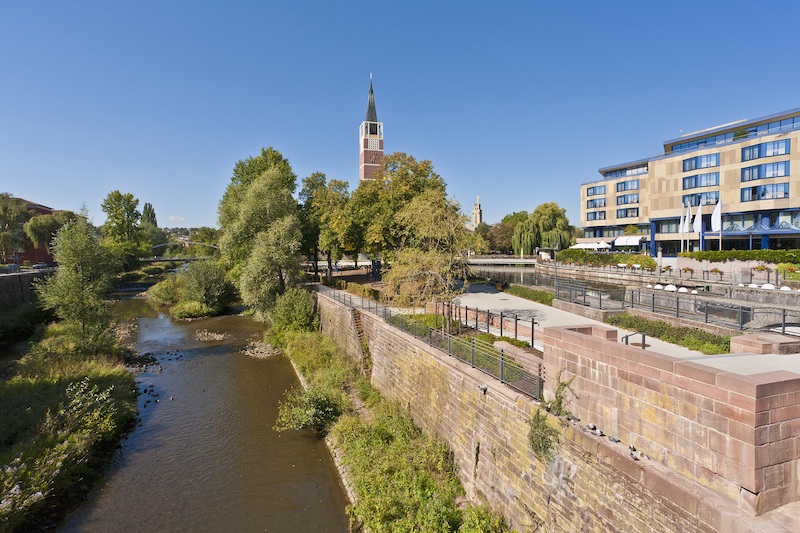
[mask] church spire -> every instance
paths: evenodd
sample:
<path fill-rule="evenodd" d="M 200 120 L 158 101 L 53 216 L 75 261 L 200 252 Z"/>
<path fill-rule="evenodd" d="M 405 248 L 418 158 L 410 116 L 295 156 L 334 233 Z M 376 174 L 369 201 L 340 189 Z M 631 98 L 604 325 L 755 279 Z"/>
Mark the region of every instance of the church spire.
<path fill-rule="evenodd" d="M 372 73 L 370 73 L 370 81 L 369 96 L 367 112 L 365 122 L 378 122 L 376 110 L 375 106 L 373 89 L 372 82 Z"/>

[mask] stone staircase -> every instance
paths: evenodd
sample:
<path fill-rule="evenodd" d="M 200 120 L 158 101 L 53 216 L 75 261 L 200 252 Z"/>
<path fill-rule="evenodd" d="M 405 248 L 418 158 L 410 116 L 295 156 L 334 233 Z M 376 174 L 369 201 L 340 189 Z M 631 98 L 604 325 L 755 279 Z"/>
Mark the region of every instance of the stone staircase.
<path fill-rule="evenodd" d="M 368 346 L 367 337 L 364 331 L 362 321 L 361 311 L 357 309 L 351 309 L 352 322 L 358 338 L 358 345 L 356 349 L 361 359 L 363 372 L 366 377 L 369 377 L 371 366 L 371 359 Z"/>

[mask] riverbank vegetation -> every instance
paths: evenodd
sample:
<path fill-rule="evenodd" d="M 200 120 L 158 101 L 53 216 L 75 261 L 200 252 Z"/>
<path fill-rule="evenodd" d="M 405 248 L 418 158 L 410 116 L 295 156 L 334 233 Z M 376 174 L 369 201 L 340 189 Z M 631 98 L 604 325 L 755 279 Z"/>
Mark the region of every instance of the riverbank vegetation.
<path fill-rule="evenodd" d="M 444 444 L 422 433 L 398 405 L 383 398 L 358 371 L 358 366 L 342 354 L 331 340 L 316 332 L 293 332 L 285 335 L 284 353 L 292 359 L 308 385 L 305 392 L 291 392 L 282 406 L 278 421 L 278 429 L 313 429 L 330 433 L 331 439 L 348 468 L 348 477 L 356 494 L 356 500 L 348 511 L 353 518 L 374 532 L 428 531 L 489 533 L 507 531 L 504 521 L 484 507 L 460 508 L 458 503 L 464 492 L 457 477 L 451 453 Z"/>
<path fill-rule="evenodd" d="M 64 501 L 78 501 L 84 499 L 85 489 L 102 469 L 104 460 L 109 457 L 119 437 L 127 428 L 135 415 L 136 397 L 134 376 L 122 364 L 122 351 L 115 347 L 99 354 L 88 354 L 77 351 L 81 344 L 76 342 L 68 328 L 62 324 L 53 324 L 47 328 L 43 338 L 14 366 L 13 373 L 0 383 L 0 464 L 6 465 L 0 471 L 0 530 L 14 530 L 28 524 L 52 526 Z"/>
<path fill-rule="evenodd" d="M 212 260 L 205 260 L 192 262 L 187 269 L 170 276 L 148 289 L 147 294 L 148 299 L 157 305 L 168 307 L 170 315 L 179 319 L 196 318 L 206 316 L 215 316 L 225 312 L 235 296 L 235 289 L 228 280 L 225 272 L 221 266 Z"/>
<path fill-rule="evenodd" d="M 608 318 L 604 321 L 611 325 L 629 330 L 643 333 L 648 336 L 704 353 L 708 355 L 724 354 L 730 352 L 730 337 L 717 335 L 694 328 L 675 326 L 662 321 L 643 318 L 626 314 L 618 314 Z"/>

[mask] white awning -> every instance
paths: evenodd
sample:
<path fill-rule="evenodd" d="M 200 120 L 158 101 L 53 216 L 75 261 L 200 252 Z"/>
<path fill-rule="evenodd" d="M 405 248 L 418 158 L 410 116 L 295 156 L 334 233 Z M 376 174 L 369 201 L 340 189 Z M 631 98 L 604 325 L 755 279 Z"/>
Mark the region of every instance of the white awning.
<path fill-rule="evenodd" d="M 641 240 L 645 236 L 639 235 L 635 236 L 622 236 L 615 239 L 614 244 L 616 246 L 638 246 Z"/>
<path fill-rule="evenodd" d="M 570 247 L 572 249 L 581 249 L 594 250 L 610 248 L 610 245 L 604 242 L 605 241 L 601 241 L 597 243 L 579 243 Z"/>

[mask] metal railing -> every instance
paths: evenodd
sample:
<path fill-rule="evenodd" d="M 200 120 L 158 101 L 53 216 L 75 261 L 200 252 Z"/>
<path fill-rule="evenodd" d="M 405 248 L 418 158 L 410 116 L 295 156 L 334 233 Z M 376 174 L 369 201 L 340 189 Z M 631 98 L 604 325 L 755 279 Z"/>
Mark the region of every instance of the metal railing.
<path fill-rule="evenodd" d="M 527 357 L 518 354 L 510 355 L 479 339 L 458 337 L 440 329 L 434 328 L 413 319 L 411 315 L 404 314 L 376 302 L 322 285 L 315 285 L 318 292 L 352 308 L 361 309 L 379 316 L 387 323 L 466 363 L 512 388 L 537 400 L 541 400 L 543 392 L 543 362 L 534 356 Z"/>

